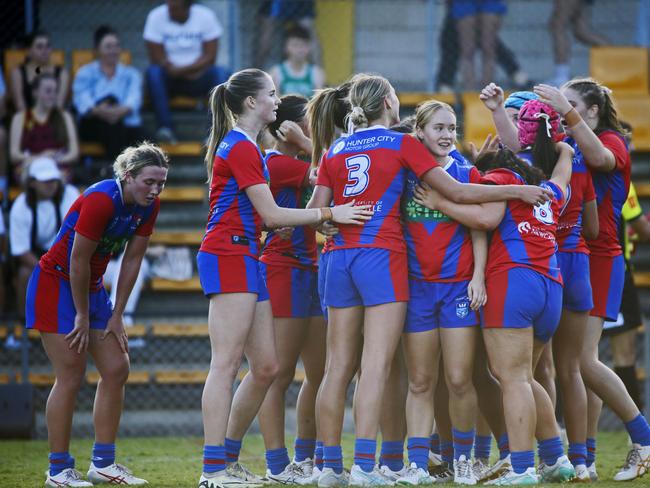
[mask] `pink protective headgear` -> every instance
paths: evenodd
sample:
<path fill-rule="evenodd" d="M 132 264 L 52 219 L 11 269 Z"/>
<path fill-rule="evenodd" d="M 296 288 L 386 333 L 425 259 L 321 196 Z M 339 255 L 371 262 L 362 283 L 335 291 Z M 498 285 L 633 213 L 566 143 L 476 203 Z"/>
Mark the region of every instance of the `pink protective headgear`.
<path fill-rule="evenodd" d="M 548 137 L 553 139 L 558 131 L 560 123 L 560 116 L 552 107 L 538 100 L 529 100 L 523 104 L 520 110 L 518 120 L 518 135 L 520 144 L 522 148 L 528 147 L 534 143 L 538 129 L 539 124 L 545 124 Z"/>

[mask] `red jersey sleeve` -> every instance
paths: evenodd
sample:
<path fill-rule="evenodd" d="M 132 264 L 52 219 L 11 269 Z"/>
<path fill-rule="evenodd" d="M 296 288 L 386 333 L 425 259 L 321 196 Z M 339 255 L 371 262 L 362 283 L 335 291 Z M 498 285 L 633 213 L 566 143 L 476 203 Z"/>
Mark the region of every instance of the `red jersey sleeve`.
<path fill-rule="evenodd" d="M 261 157 L 256 147 L 248 141 L 236 143 L 227 158 L 227 163 L 235 179 L 240 190 L 243 190 L 251 186 L 259 184 L 268 184 L 263 172 Z"/>
<path fill-rule="evenodd" d="M 316 184 L 328 187 L 333 189 L 333 182 L 328 170 L 328 159 L 324 156 L 321 161 L 318 172 L 317 180 Z"/>
<path fill-rule="evenodd" d="M 100 241 L 107 226 L 114 214 L 114 205 L 112 200 L 106 193 L 100 192 L 95 192 L 83 197 L 79 212 L 79 216 L 75 226 L 75 232 L 93 241 L 98 242 Z"/>
<path fill-rule="evenodd" d="M 469 177 L 469 183 L 474 184 L 480 184 L 481 182 L 482 176 L 480 172 L 476 167 L 472 167 L 470 170 Z"/>
<path fill-rule="evenodd" d="M 611 131 L 606 131 L 598 135 L 598 137 L 605 147 L 613 153 L 616 163 L 616 169 L 621 170 L 626 166 L 628 158 L 628 153 L 627 148 L 621 136 Z"/>
<path fill-rule="evenodd" d="M 508 170 L 500 169 L 490 171 L 482 176 L 480 182 L 484 184 L 502 185 L 517 184 L 522 184 L 522 181 L 517 178 L 514 173 Z"/>
<path fill-rule="evenodd" d="M 438 162 L 423 144 L 410 135 L 407 135 L 403 137 L 401 149 L 402 164 L 412 170 L 419 179 L 429 170 L 439 166 Z"/>
<path fill-rule="evenodd" d="M 310 165 L 303 161 L 284 155 L 276 155 L 270 157 L 267 161 L 268 170 L 270 175 L 271 185 L 276 188 L 285 188 L 287 187 L 299 189 L 305 186 L 306 176 L 310 169 Z"/>
<path fill-rule="evenodd" d="M 156 198 L 153 204 L 152 203 L 153 207 L 149 216 L 146 221 L 142 222 L 136 230 L 135 234 L 139 236 L 146 237 L 150 236 L 153 232 L 154 226 L 159 212 L 160 206 L 160 202 L 159 198 Z"/>

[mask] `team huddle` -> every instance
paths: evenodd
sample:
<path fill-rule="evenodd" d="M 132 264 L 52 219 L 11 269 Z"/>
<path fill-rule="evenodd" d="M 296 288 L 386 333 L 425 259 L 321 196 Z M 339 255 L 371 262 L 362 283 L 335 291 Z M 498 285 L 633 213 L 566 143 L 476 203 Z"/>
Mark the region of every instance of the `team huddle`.
<path fill-rule="evenodd" d="M 650 427 L 615 374 L 598 359 L 598 343 L 604 320 L 618 317 L 625 271 L 617 228 L 630 183 L 630 155 L 608 88 L 591 79 L 574 79 L 559 89 L 544 84 L 504 99 L 502 88 L 490 83 L 480 94 L 500 136 L 472 150 L 472 163 L 456 149 L 457 122 L 453 107 L 433 99 L 419 105 L 413 117 L 399 122 L 399 101 L 391 84 L 381 76 L 360 74 L 338 87 L 320 90 L 309 100 L 296 94 L 278 98 L 271 76 L 257 69 L 245 69 L 213 89 L 210 99 L 212 125 L 206 157 L 210 195 L 208 223 L 197 258 L 201 286 L 210 303 L 208 318 L 212 358 L 202 400 L 205 441 L 199 488 L 254 487 L 269 483 L 315 485 L 319 487 L 417 485 L 440 483 L 511 485 L 596 480 L 596 415 L 588 415 L 587 390 L 601 398 L 624 422 L 633 446 L 614 480 L 634 480 L 650 469 Z M 68 450 L 74 401 L 83 373 L 86 350 L 93 355 L 101 376 L 95 404 L 96 438 L 88 478 L 92 483 L 146 484 L 115 460 L 115 441 L 128 369 L 128 345 L 121 316 L 156 218 L 169 163 L 156 147 L 146 145 L 126 150 L 116 161 L 116 179 L 93 184 L 73 205 L 52 248 L 36 268 L 27 293 L 27 326 L 39 329 L 58 378 L 46 405 L 51 456 L 46 486 L 91 486 L 76 470 Z M 568 445 L 566 453 L 550 395 L 533 376 L 536 365 L 552 349 L 560 387 Z M 238 462 L 242 439 L 257 416 L 266 448 L 266 474 L 260 477 Z M 300 357 L 306 373 L 298 396 L 295 453 L 291 460 L 285 442 L 285 396 Z M 345 470 L 341 444 L 347 389 L 356 376 L 353 410 L 356 442 L 350 470 Z M 127 244 L 113 312 L 101 282 L 107 257 Z M 232 389 L 244 355 L 249 369 L 233 395 Z M 500 449 L 497 462 L 489 464 L 493 437 Z M 316 231 L 327 237 L 319 255 Z"/>

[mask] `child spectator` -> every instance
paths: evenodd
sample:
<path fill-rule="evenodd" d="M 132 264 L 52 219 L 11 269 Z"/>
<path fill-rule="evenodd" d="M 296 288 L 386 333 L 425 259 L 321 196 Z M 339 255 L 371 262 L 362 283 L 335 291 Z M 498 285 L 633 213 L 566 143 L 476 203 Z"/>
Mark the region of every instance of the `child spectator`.
<path fill-rule="evenodd" d="M 312 96 L 315 89 L 321 89 L 324 85 L 324 73 L 322 68 L 310 62 L 311 38 L 309 31 L 301 27 L 297 26 L 287 32 L 284 46 L 286 58 L 283 62 L 272 67 L 269 72 L 274 82 L 279 95 L 290 94 L 302 95 L 308 98 Z"/>
<path fill-rule="evenodd" d="M 144 29 L 143 37 L 146 43 L 151 64 L 147 69 L 146 76 L 148 91 L 157 118 L 158 128 L 156 135 L 159 141 L 176 142 L 171 114 L 169 108 L 169 96 L 180 95 L 195 97 L 206 97 L 211 89 L 227 79 L 229 74 L 225 68 L 215 65 L 219 44 L 219 39 L 223 33 L 223 28 L 214 13 L 207 7 L 195 4 L 190 0 L 167 0 L 165 5 L 161 5 L 155 8 L 148 14 Z"/>
<path fill-rule="evenodd" d="M 44 74 L 52 74 L 57 82 L 58 90 L 56 96 L 56 106 L 62 109 L 65 104 L 69 90 L 69 76 L 64 67 L 52 64 L 51 59 L 52 49 L 49 36 L 46 32 L 39 30 L 30 36 L 28 42 L 28 52 L 23 63 L 12 70 L 11 77 L 12 100 L 16 111 L 23 111 L 34 106 L 35 100 L 33 95 L 35 82 L 38 76 Z"/>
<path fill-rule="evenodd" d="M 42 74 L 35 79 L 33 84 L 34 106 L 16 113 L 12 118 L 10 130 L 10 156 L 13 167 L 14 181 L 20 182 L 24 165 L 32 159 L 42 155 L 54 159 L 64 174 L 66 182 L 70 181 L 72 173 L 72 163 L 77 161 L 79 154 L 78 141 L 73 119 L 70 113 L 56 106 L 58 87 L 56 77 L 52 74 Z"/>
<path fill-rule="evenodd" d="M 63 219 L 80 192 L 73 186 L 63 183 L 62 174 L 54 160 L 49 157 L 39 157 L 32 160 L 26 170 L 24 192 L 17 197 L 11 208 L 9 220 L 9 235 L 11 254 L 15 262 L 15 285 L 17 301 L 17 311 L 20 317 L 24 319 L 26 288 L 33 269 L 41 257 L 52 246 Z"/>
<path fill-rule="evenodd" d="M 107 158 L 114 160 L 123 149 L 133 144 L 142 137 L 140 109 L 142 104 L 142 77 L 136 69 L 119 62 L 121 51 L 120 41 L 115 30 L 105 25 L 99 27 L 94 34 L 94 45 L 98 59 L 81 67 L 75 77 L 73 85 L 73 100 L 75 108 L 80 117 L 79 124 L 81 140 L 99 142 L 104 146 Z"/>

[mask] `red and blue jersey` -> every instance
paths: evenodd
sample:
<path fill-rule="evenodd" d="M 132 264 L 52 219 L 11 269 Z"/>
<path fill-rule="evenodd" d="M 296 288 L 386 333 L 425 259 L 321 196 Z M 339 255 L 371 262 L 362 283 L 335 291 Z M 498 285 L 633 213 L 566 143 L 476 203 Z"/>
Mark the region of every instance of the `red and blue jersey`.
<path fill-rule="evenodd" d="M 608 130 L 597 135 L 603 145 L 613 153 L 616 163 L 615 168 L 609 172 L 591 171 L 598 206 L 599 232 L 597 239 L 588 242 L 588 246 L 592 255 L 612 257 L 622 254 L 622 248 L 618 236 L 618 231 L 621 220 L 621 212 L 629 191 L 631 170 L 631 159 L 624 138 L 616 132 Z"/>
<path fill-rule="evenodd" d="M 260 240 L 263 221 L 245 192 L 246 188 L 259 184 L 268 184 L 269 174 L 263 156 L 255 142 L 239 129 L 235 128 L 224 137 L 217 148 L 214 158 L 209 198 L 210 208 L 206 230 L 199 251 L 220 255 L 247 255 L 257 259 L 260 252 Z"/>
<path fill-rule="evenodd" d="M 495 274 L 516 267 L 527 267 L 562 284 L 562 280 L 556 257 L 556 230 L 559 214 L 564 198 L 562 191 L 553 182 L 545 182 L 540 185 L 553 191 L 554 199 L 541 206 L 532 206 L 519 200 L 511 200 L 507 202 L 504 216 L 498 227 L 492 232 L 489 251 L 486 275 Z M 485 174 L 480 182 L 487 184 L 507 185 L 514 184 L 525 185 L 523 178 L 509 169 L 496 169 Z"/>
<path fill-rule="evenodd" d="M 317 184 L 332 188 L 334 204 L 338 205 L 354 201 L 358 205 L 371 204 L 375 212 L 370 220 L 361 225 L 339 225 L 339 232 L 333 239 L 332 249 L 342 249 L 367 247 L 387 249 L 398 252 L 406 252 L 400 216 L 400 200 L 405 187 L 407 170 L 412 170 L 419 179 L 429 170 L 438 166 L 437 162 L 425 147 L 412 136 L 394 132 L 379 125 L 359 130 L 348 137 L 337 139 L 324 157 L 320 166 Z"/>
<path fill-rule="evenodd" d="M 591 175 L 585 163 L 584 158 L 576 142 L 571 138 L 567 138 L 565 142 L 572 146 L 575 152 L 572 164 L 572 172 L 570 184 L 567 188 L 565 202 L 559 218 L 556 235 L 559 252 L 576 252 L 588 254 L 589 249 L 582 234 L 582 219 L 584 203 L 591 201 L 596 198 Z"/>
<path fill-rule="evenodd" d="M 450 282 L 470 280 L 473 272 L 473 254 L 470 230 L 439 211 L 434 211 L 420 205 L 413 199 L 415 189 L 420 181 L 413 172 L 408 171 L 406 188 L 402 201 L 402 217 L 407 248 L 410 278 L 435 282 Z M 452 151 L 450 161 L 444 168 L 453 178 L 462 183 L 479 183 L 481 178 L 479 171 L 473 166 L 457 151 Z"/>
<path fill-rule="evenodd" d="M 70 259 L 75 237 L 78 234 L 97 243 L 97 247 L 90 260 L 90 290 L 95 291 L 101 288 L 103 275 L 112 256 L 120 254 L 133 235 L 151 236 L 161 203 L 157 197 L 149 206 L 130 205 L 124 204 L 121 184 L 116 180 L 104 180 L 91 186 L 76 199 L 63 220 L 62 225 L 51 248 L 40 260 L 40 266 L 44 271 L 58 275 L 69 281 Z"/>
<path fill-rule="evenodd" d="M 278 206 L 289 208 L 305 208 L 314 191 L 308 182 L 308 175 L 312 165 L 308 163 L 272 150 L 267 151 L 265 161 L 269 171 L 271 191 Z M 260 260 L 266 263 L 302 267 L 315 268 L 317 255 L 315 232 L 310 226 L 300 226 L 295 228 L 289 240 L 281 239 L 275 232 L 271 232 L 267 235 Z"/>

